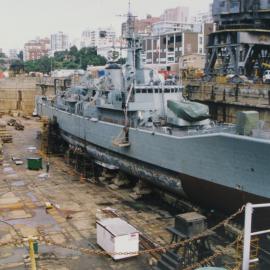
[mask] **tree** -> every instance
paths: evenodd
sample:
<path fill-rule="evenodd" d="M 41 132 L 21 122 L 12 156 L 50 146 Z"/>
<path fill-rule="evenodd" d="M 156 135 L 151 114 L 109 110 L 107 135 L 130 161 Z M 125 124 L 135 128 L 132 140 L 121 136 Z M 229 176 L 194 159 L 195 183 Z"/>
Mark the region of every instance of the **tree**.
<path fill-rule="evenodd" d="M 69 51 L 56 52 L 52 58 L 47 57 L 43 57 L 39 60 L 29 61 L 25 62 L 25 72 L 36 72 L 49 73 L 53 67 L 53 69 L 86 69 L 88 65 L 93 65 L 97 66 L 106 64 L 106 59 L 103 57 L 97 54 L 97 49 L 94 47 L 89 47 L 78 50 L 76 46 L 72 46 Z"/>
<path fill-rule="evenodd" d="M 74 56 L 76 59 L 78 56 L 78 50 L 76 46 L 72 46 L 69 51 L 69 55 Z"/>
<path fill-rule="evenodd" d="M 22 61 L 18 60 L 14 60 L 10 65 L 10 68 L 9 69 L 15 74 L 19 74 L 24 71 L 24 63 Z"/>
<path fill-rule="evenodd" d="M 20 60 L 23 61 L 23 55 L 24 57 L 23 52 L 24 51 L 20 51 L 18 55 L 17 55 Z"/>

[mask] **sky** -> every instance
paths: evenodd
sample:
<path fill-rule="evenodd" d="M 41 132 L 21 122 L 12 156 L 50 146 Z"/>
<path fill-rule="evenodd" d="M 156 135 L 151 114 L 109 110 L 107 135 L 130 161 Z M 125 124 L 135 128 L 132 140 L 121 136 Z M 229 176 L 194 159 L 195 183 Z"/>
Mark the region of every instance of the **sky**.
<path fill-rule="evenodd" d="M 82 31 L 88 28 L 104 27 L 111 26 L 120 34 L 121 24 L 124 18 L 117 15 L 127 14 L 128 0 L 0 0 L 1 21 L 0 34 L 0 48 L 6 50 L 16 48 L 16 49 L 23 48 L 23 44 L 29 40 L 39 37 L 50 37 L 50 34 L 58 31 L 62 31 L 68 34 L 71 41 L 80 38 Z M 179 6 L 189 6 L 192 14 L 200 12 L 207 11 L 212 0 L 131 0 L 131 10 L 139 18 L 143 18 L 148 14 L 155 16 L 161 15 L 164 9 Z"/>

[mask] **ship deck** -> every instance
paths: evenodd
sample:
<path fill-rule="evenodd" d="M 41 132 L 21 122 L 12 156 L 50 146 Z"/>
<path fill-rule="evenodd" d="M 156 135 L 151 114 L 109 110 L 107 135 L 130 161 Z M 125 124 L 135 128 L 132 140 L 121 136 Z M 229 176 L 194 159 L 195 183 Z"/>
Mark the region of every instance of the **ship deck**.
<path fill-rule="evenodd" d="M 179 128 L 170 126 L 160 127 L 162 126 L 152 127 L 140 127 L 139 129 L 150 131 L 154 133 L 164 134 L 168 134 L 177 137 L 183 137 L 194 136 L 211 134 L 224 133 L 232 134 L 236 134 L 236 129 L 235 125 L 227 124 L 220 124 L 218 125 L 209 127 L 209 128 L 190 127 L 188 128 Z"/>

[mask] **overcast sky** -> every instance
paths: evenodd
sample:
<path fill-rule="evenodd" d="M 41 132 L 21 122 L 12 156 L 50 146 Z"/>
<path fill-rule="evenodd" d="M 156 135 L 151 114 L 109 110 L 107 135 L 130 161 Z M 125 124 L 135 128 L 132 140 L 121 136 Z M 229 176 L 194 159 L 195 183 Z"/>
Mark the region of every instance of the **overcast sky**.
<path fill-rule="evenodd" d="M 113 26 L 116 31 L 120 32 L 120 26 L 123 18 L 116 16 L 127 13 L 128 0 L 0 0 L 1 19 L 0 36 L 0 47 L 5 50 L 13 48 L 22 48 L 24 43 L 29 40 L 33 39 L 38 36 L 43 37 L 49 37 L 52 32 L 63 31 L 69 35 L 71 41 L 76 38 L 80 38 L 81 33 L 85 28 L 102 26 L 100 27 Z M 133 13 L 140 18 L 145 17 L 147 13 L 158 17 L 164 9 L 179 6 L 189 6 L 192 14 L 202 11 L 207 11 L 212 0 L 131 0 Z"/>

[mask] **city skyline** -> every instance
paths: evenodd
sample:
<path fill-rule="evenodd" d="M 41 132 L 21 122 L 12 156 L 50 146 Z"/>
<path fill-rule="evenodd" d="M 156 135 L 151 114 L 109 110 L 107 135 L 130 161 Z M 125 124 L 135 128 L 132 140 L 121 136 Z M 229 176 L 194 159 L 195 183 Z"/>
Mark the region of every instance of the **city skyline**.
<path fill-rule="evenodd" d="M 71 0 L 59 0 L 55 1 L 51 0 L 46 1 L 46 5 L 42 2 L 38 0 L 30 0 L 20 1 L 12 0 L 6 1 L 0 0 L 2 14 L 2 21 L 8 21 L 7 27 L 1 27 L 0 32 L 1 38 L 0 45 L 7 53 L 9 49 L 22 49 L 24 43 L 37 37 L 49 37 L 53 32 L 62 31 L 69 35 L 71 41 L 80 38 L 82 31 L 89 27 L 95 28 L 112 26 L 119 35 L 122 23 L 124 19 L 118 16 L 127 12 L 128 0 L 100 0 L 94 3 L 89 0 L 79 0 L 75 1 Z M 158 2 L 153 0 L 147 0 L 148 5 L 146 9 L 144 0 L 132 0 L 132 12 L 139 18 L 143 18 L 148 14 L 155 16 L 160 16 L 165 9 L 180 6 L 188 6 L 190 9 L 191 16 L 199 12 L 204 12 L 209 10 L 209 5 L 213 0 L 208 0 L 200 1 L 196 0 L 192 1 L 184 0 L 170 0 L 162 2 Z M 80 13 L 80 17 L 75 15 Z"/>

